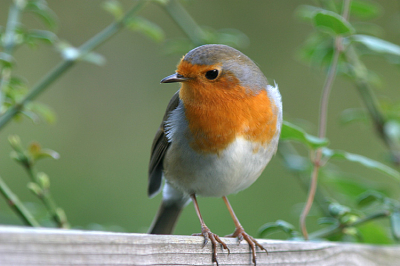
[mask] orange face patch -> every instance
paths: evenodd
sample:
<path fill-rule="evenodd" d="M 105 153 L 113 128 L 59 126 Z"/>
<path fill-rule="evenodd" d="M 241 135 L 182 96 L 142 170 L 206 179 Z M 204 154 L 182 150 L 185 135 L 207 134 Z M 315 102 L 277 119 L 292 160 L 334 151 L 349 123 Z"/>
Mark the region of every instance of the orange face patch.
<path fill-rule="evenodd" d="M 182 83 L 179 95 L 183 102 L 185 107 L 185 114 L 188 121 L 190 131 L 192 136 L 190 138 L 192 148 L 197 151 L 207 153 L 218 153 L 234 141 L 236 137 L 240 136 L 248 140 L 256 142 L 262 145 L 269 143 L 276 131 L 277 115 L 276 105 L 269 98 L 267 92 L 263 90 L 256 93 L 241 86 L 239 81 L 230 73 L 224 73 L 215 80 L 208 80 L 201 74 L 220 66 L 198 65 L 192 65 L 185 61 L 181 61 L 176 72 L 191 79 Z"/>

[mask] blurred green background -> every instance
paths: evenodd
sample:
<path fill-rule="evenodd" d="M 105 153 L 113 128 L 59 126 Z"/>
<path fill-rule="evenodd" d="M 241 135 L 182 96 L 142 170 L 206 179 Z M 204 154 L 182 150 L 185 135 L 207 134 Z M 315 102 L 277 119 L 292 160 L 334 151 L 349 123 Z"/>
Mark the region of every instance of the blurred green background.
<path fill-rule="evenodd" d="M 130 232 L 146 232 L 160 203 L 160 195 L 152 199 L 147 198 L 147 168 L 152 140 L 161 120 L 168 101 L 178 88 L 177 84 L 159 84 L 160 80 L 175 71 L 176 65 L 183 54 L 166 54 L 163 43 L 156 43 L 140 33 L 124 30 L 96 50 L 107 59 L 107 64 L 101 67 L 83 62 L 79 63 L 53 84 L 38 100 L 52 107 L 57 115 L 57 122 L 51 126 L 43 123 L 37 125 L 26 119 L 19 123 L 11 122 L 0 134 L 0 174 L 16 194 L 25 202 L 39 202 L 26 188 L 27 178 L 25 171 L 8 157 L 11 149 L 7 141 L 7 135 L 18 134 L 26 145 L 32 141 L 38 141 L 44 147 L 56 150 L 62 157 L 58 160 L 42 160 L 37 167 L 51 177 L 51 190 L 56 201 L 65 211 L 72 226 L 88 229 L 124 230 Z M 233 28 L 240 30 L 248 36 L 249 44 L 241 50 L 258 64 L 270 82 L 277 81 L 282 95 L 285 120 L 305 122 L 310 133 L 316 134 L 320 95 L 325 77 L 324 72 L 310 68 L 296 58 L 296 52 L 312 30 L 310 26 L 296 19 L 294 13 L 299 4 L 312 4 L 314 1 L 281 1 L 200 0 L 196 1 L 185 1 L 184 6 L 198 24 L 216 29 Z M 254 235 L 262 224 L 283 219 L 297 226 L 302 205 L 306 197 L 306 192 L 297 179 L 284 169 L 281 159 L 276 155 L 256 183 L 246 190 L 229 197 L 239 219 L 248 232 Z M 385 148 L 368 124 L 341 125 L 338 119 L 341 112 L 347 108 L 362 106 L 356 91 L 351 83 L 340 77 L 335 82 L 329 104 L 328 137 L 331 141 L 331 148 L 342 149 L 381 161 L 387 157 Z M 64 1 L 48 0 L 49 7 L 54 10 L 59 19 L 58 37 L 77 47 L 113 21 L 113 17 L 101 8 L 102 1 L 86 1 L 74 0 Z M 33 51 L 25 46 L 14 53 L 17 61 L 16 73 L 26 78 L 30 85 L 34 84 L 61 60 L 59 55 L 51 46 L 41 45 Z M 201 198 L 199 202 L 206 224 L 216 233 L 222 235 L 233 232 L 234 226 L 222 200 L 214 198 Z M 379 93 L 394 101 L 399 101 L 399 69 L 379 59 L 372 57 L 367 59 L 368 67 L 378 73 L 384 82 Z M 400 1 L 379 1 L 385 11 L 375 22 L 383 28 L 382 38 L 400 45 Z M 167 39 L 185 36 L 160 6 L 150 3 L 138 14 L 162 26 Z M 184 211 L 176 229 L 175 234 L 191 234 L 200 231 L 199 222 L 191 204 Z M 370 177 L 389 189 L 391 178 L 350 163 L 340 163 L 341 168 L 356 175 Z M 0 199 L 0 224 L 19 224 L 19 220 Z M 0 4 L 0 25 L 5 25 L 10 1 L 2 0 Z M 22 22 L 32 28 L 44 28 L 35 16 L 26 14 Z M 126 8 L 130 8 L 134 1 L 121 1 Z"/>

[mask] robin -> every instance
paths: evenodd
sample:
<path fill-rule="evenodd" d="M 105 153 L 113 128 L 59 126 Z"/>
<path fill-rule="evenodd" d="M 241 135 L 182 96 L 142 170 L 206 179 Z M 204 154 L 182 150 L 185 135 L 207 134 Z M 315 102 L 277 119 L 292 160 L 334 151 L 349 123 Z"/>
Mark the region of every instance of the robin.
<path fill-rule="evenodd" d="M 217 256 L 217 246 L 219 242 L 229 252 L 227 245 L 207 227 L 202 218 L 195 195 L 210 197 L 222 197 L 233 219 L 236 229 L 230 237 L 237 237 L 239 241 L 246 240 L 252 249 L 252 261 L 256 265 L 256 247 L 266 251 L 254 238 L 246 233 L 236 216 L 226 196 L 241 191 L 255 182 L 277 150 L 282 121 L 282 109 L 281 96 L 277 85 L 272 86 L 255 63 L 241 52 L 228 46 L 211 44 L 198 47 L 188 52 L 181 60 L 177 67 L 176 73 L 162 79 L 161 83 L 181 82 L 181 87 L 174 95 L 168 105 L 160 127 L 157 132 L 152 145 L 149 172 L 148 193 L 150 197 L 158 193 L 162 185 L 162 179 L 165 178 L 162 202 L 149 231 L 152 234 L 171 234 L 181 211 L 192 200 L 201 225 L 201 233 L 196 235 L 204 236 L 204 246 L 210 240 L 213 250 L 212 261 L 218 265 Z"/>

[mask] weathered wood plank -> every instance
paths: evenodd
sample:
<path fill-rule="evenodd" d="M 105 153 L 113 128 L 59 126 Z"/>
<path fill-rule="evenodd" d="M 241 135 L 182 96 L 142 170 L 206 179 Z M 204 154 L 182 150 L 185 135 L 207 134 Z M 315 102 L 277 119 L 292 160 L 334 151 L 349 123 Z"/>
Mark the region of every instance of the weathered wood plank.
<path fill-rule="evenodd" d="M 102 232 L 71 230 L 47 229 L 38 229 L 22 227 L 0 226 L 0 266 L 17 265 L 21 266 L 44 265 L 211 265 L 211 244 L 202 249 L 203 238 L 190 236 L 174 236 Z M 323 242 L 303 242 L 264 240 L 258 240 L 268 249 L 269 255 L 259 251 L 257 265 L 316 265 L 320 266 L 329 265 L 352 265 L 369 266 L 400 265 L 400 246 L 380 246 Z M 252 265 L 248 245 L 244 242 L 238 246 L 235 239 L 224 238 L 231 250 L 229 257 L 226 251 L 219 251 L 219 259 L 220 265 Z"/>

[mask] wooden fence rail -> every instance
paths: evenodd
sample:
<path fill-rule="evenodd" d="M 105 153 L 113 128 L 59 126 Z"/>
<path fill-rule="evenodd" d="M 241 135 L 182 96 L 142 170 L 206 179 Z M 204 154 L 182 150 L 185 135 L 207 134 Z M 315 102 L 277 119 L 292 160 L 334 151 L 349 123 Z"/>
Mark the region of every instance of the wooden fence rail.
<path fill-rule="evenodd" d="M 29 265 L 156 265 L 211 265 L 211 247 L 209 243 L 205 248 L 201 248 L 203 241 L 202 237 L 167 235 L 157 235 L 70 230 L 0 226 L 0 266 L 16 265 L 20 266 Z M 266 247 L 269 253 L 268 255 L 262 252 L 257 253 L 258 258 L 257 265 L 297 265 L 316 265 L 321 266 L 328 265 L 393 266 L 400 265 L 400 246 L 382 246 L 325 242 L 304 242 L 265 240 L 259 239 L 260 243 Z M 235 239 L 224 238 L 231 250 L 229 257 L 226 251 L 219 251 L 219 265 L 251 265 L 251 258 L 248 246 L 244 241 L 238 246 Z"/>

